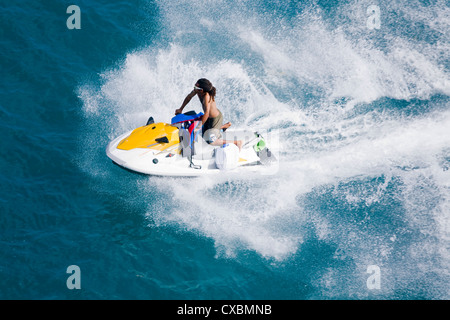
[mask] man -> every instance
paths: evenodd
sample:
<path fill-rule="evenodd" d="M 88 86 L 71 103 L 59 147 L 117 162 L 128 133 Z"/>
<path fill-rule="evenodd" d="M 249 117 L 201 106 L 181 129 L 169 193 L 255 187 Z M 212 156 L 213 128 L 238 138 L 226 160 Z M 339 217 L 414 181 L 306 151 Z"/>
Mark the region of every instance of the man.
<path fill-rule="evenodd" d="M 184 108 L 196 94 L 199 98 L 203 109 L 204 114 L 201 119 L 203 127 L 203 136 L 208 143 L 216 146 L 231 143 L 235 144 L 241 151 L 242 145 L 242 140 L 222 140 L 220 130 L 223 129 L 225 130 L 231 126 L 230 122 L 223 124 L 223 115 L 217 107 L 215 101 L 216 89 L 209 80 L 202 78 L 197 81 L 192 92 L 187 95 L 180 108 L 175 111 L 175 115 L 182 113 Z"/>

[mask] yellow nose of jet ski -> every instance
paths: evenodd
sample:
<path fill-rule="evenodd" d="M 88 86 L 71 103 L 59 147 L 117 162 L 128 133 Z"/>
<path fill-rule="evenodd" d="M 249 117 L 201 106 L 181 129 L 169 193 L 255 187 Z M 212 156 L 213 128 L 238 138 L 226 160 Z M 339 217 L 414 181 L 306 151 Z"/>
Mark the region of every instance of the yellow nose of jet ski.
<path fill-rule="evenodd" d="M 134 129 L 129 136 L 125 138 L 118 144 L 117 148 L 123 150 L 129 150 L 137 148 L 144 148 L 156 150 L 161 151 L 180 142 L 179 139 L 178 128 L 165 123 L 155 123 Z M 165 137 L 168 139 L 161 139 Z"/>

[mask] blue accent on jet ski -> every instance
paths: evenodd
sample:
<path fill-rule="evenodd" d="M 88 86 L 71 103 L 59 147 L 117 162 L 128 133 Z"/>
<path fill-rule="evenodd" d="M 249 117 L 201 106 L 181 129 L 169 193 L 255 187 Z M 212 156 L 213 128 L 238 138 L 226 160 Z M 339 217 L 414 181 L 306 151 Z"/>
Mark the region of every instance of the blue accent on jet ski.
<path fill-rule="evenodd" d="M 205 114 L 201 112 L 200 113 L 192 115 L 183 114 L 179 114 L 172 118 L 171 120 L 171 124 L 180 123 L 184 122 L 197 120 L 202 116 Z"/>

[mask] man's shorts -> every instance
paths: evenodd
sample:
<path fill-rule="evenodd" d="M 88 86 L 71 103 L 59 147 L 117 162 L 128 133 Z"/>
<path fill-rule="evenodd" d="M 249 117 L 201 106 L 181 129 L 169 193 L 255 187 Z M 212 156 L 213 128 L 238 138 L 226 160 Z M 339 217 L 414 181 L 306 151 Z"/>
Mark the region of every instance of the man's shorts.
<path fill-rule="evenodd" d="M 219 110 L 219 114 L 217 117 L 213 118 L 208 118 L 203 127 L 203 137 L 208 143 L 212 143 L 216 140 L 222 137 L 221 136 L 220 130 L 223 124 L 223 116 L 221 112 Z"/>

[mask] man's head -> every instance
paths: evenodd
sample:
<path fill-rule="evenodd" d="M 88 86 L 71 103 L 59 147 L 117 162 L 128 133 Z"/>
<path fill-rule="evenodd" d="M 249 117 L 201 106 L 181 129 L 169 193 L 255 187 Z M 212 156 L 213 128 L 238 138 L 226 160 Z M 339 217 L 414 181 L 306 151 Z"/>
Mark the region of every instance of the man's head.
<path fill-rule="evenodd" d="M 216 93 L 216 89 L 209 80 L 208 80 L 204 78 L 200 78 L 196 83 L 194 89 L 197 91 L 195 92 L 202 94 L 207 93 L 212 97 L 213 101 Z"/>

